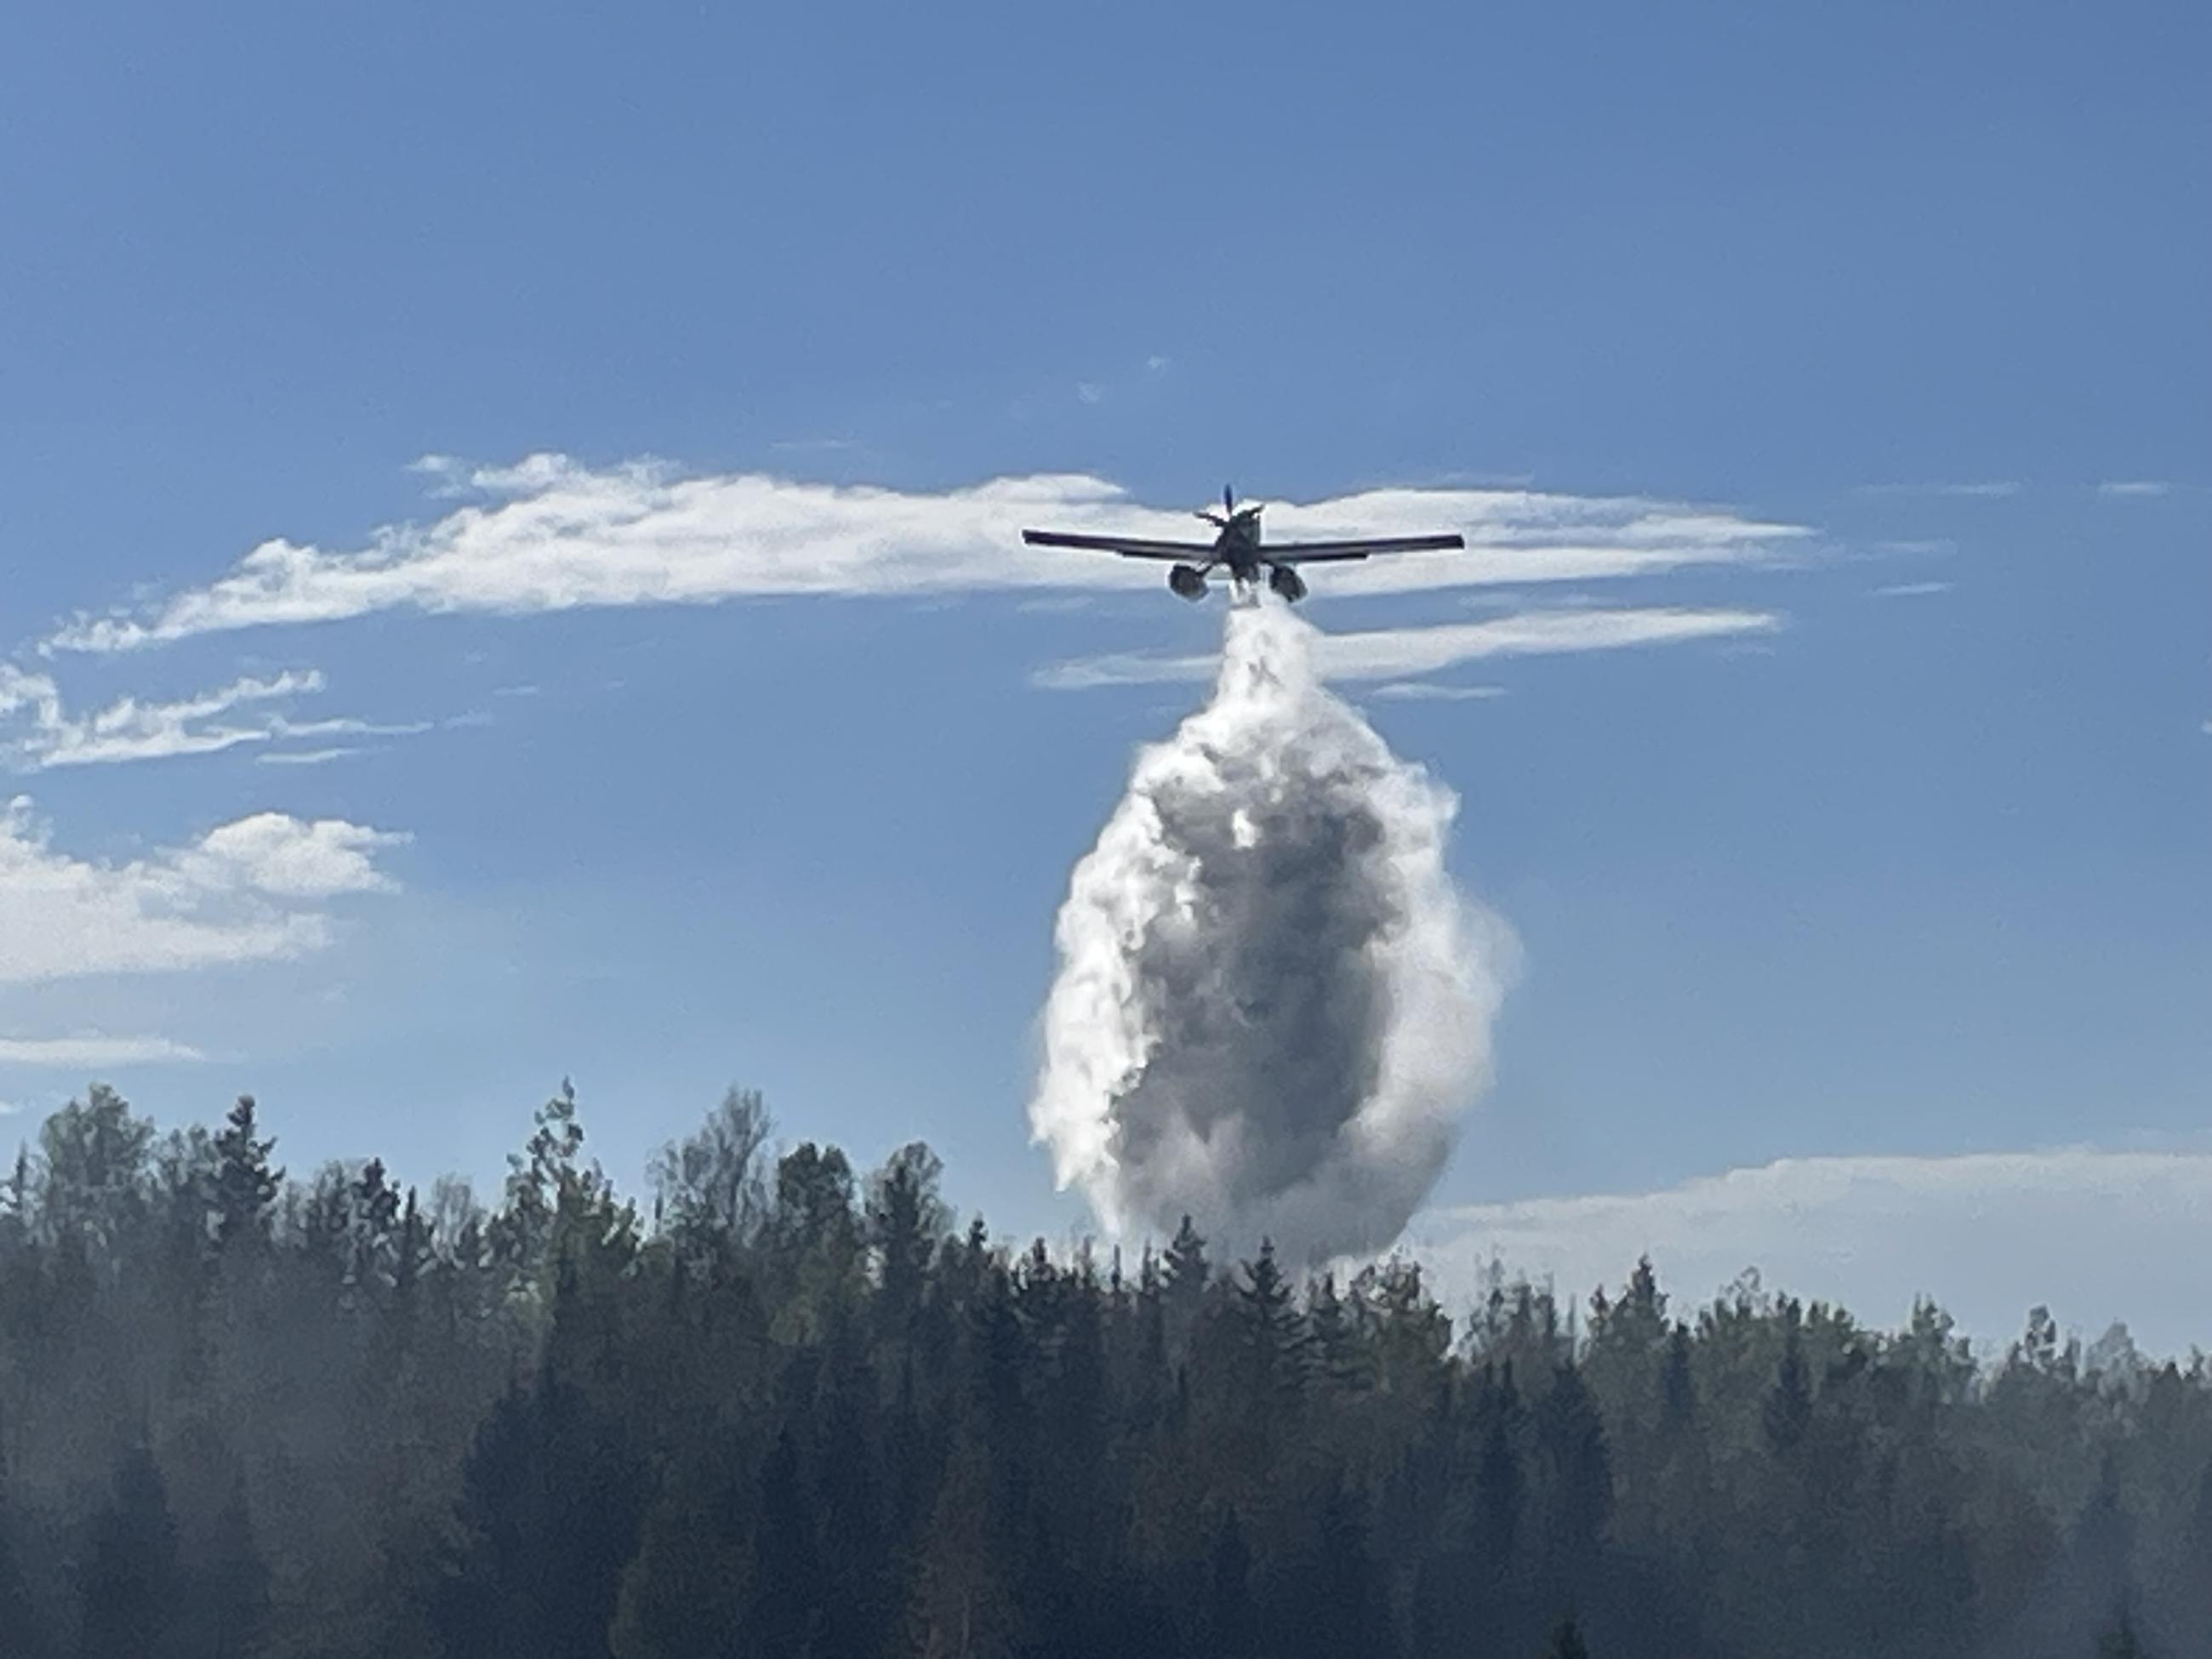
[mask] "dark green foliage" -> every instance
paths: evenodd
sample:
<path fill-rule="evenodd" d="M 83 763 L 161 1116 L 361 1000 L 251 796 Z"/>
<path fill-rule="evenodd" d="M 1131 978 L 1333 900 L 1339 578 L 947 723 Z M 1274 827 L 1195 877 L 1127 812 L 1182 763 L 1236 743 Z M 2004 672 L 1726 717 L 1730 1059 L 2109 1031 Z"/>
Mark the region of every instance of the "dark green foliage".
<path fill-rule="evenodd" d="M 214 1138 L 213 1146 L 217 1160 L 213 1192 L 216 1240 L 226 1247 L 266 1241 L 272 1210 L 283 1188 L 284 1171 L 270 1164 L 269 1156 L 275 1147 L 275 1138 L 257 1138 L 256 1103 L 252 1096 L 241 1096 L 228 1116 L 225 1128 Z"/>
<path fill-rule="evenodd" d="M 1560 1656 L 1933 1659 L 2195 1654 L 2212 1625 L 2212 1365 L 2152 1364 L 2117 1334 L 2084 1352 L 2041 1309 L 1996 1364 L 1977 1364 L 1932 1304 L 1892 1336 L 1741 1282 L 1708 1306 L 1672 1310 L 1648 1261 L 1582 1312 L 1497 1270 L 1471 1308 L 1444 1308 L 1409 1259 L 1295 1285 L 1268 1247 L 1216 1273 L 1195 1219 L 1131 1257 L 1006 1247 L 946 1210 L 935 1155 L 912 1144 L 863 1176 L 838 1148 L 806 1142 L 775 1158 L 759 1097 L 732 1092 L 700 1132 L 657 1158 L 649 1222 L 587 1161 L 580 1104 L 566 1085 L 543 1105 L 492 1208 L 450 1180 L 419 1193 L 372 1158 L 286 1180 L 251 1098 L 217 1132 L 161 1135 L 106 1089 L 55 1115 L 0 1188 L 0 1653 L 52 1656 L 652 1659 L 728 1655 L 868 1659 Z"/>
<path fill-rule="evenodd" d="M 83 1659 L 145 1659 L 170 1651 L 169 1632 L 179 1595 L 176 1531 L 162 1478 L 150 1452 L 140 1445 L 125 1453 L 115 1477 L 111 1500 L 94 1518 L 79 1580 L 79 1651 Z"/>
<path fill-rule="evenodd" d="M 2146 1650 L 2136 1632 L 2132 1620 L 2123 1612 L 2104 1634 L 2098 1645 L 2098 1659 L 2147 1659 Z"/>

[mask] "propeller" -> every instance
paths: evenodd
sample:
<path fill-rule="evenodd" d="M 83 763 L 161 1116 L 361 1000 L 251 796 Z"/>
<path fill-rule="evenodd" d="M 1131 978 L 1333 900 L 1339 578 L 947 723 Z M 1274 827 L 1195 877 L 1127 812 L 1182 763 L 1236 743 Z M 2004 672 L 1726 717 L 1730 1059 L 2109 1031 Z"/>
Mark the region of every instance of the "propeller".
<path fill-rule="evenodd" d="M 1249 502 L 1240 508 L 1236 503 L 1231 486 L 1224 485 L 1222 500 L 1223 513 L 1218 514 L 1209 509 L 1200 510 L 1194 515 L 1220 528 L 1226 528 L 1233 521 L 1257 514 L 1263 509 L 1264 503 Z"/>

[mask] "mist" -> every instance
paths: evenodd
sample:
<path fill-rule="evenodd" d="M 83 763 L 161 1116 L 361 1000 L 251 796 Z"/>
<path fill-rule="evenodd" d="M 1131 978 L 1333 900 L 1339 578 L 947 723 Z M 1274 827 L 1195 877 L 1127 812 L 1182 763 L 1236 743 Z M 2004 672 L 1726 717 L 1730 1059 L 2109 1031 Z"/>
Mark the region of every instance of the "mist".
<path fill-rule="evenodd" d="M 1318 632 L 1272 599 L 1231 606 L 1212 699 L 1166 740 L 1139 752 L 1126 793 L 1074 873 L 1056 925 L 1059 969 L 1042 1014 L 1044 1060 L 1030 1111 L 1036 1138 L 1049 1146 L 1059 1185 L 1080 1184 L 1109 1233 L 1169 1232 L 1188 1213 L 1219 1247 L 1249 1251 L 1267 1237 L 1290 1261 L 1309 1264 L 1387 1248 L 1436 1182 L 1464 1113 L 1490 1078 L 1492 1025 L 1510 976 L 1516 946 L 1507 925 L 1454 886 L 1444 860 L 1458 798 L 1421 768 L 1396 757 L 1358 710 L 1324 688 L 1313 665 Z"/>

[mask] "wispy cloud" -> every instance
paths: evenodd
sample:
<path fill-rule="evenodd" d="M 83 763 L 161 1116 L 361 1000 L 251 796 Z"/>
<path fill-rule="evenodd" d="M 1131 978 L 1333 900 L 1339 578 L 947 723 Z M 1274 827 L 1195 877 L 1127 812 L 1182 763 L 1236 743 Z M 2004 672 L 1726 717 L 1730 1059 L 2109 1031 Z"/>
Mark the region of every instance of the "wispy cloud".
<path fill-rule="evenodd" d="M 386 529 L 362 548 L 334 551 L 276 539 L 257 547 L 226 575 L 144 609 L 78 618 L 46 644 L 46 650 L 119 650 L 227 629 L 328 621 L 388 611 L 524 614 L 598 606 L 712 603 L 744 597 L 1108 589 L 1157 581 L 1158 568 L 1097 555 L 1024 547 L 1018 532 L 1029 524 L 1189 539 L 1187 512 L 1137 506 L 1115 485 L 1083 475 L 1012 477 L 936 495 L 798 482 L 760 474 L 688 475 L 654 463 L 597 470 L 557 455 L 537 455 L 511 467 L 477 469 L 466 480 L 477 500 L 426 526 Z M 1466 552 L 1384 558 L 1331 572 L 1333 593 L 1389 593 L 1504 583 L 1586 580 L 1771 559 L 1809 532 L 1723 511 L 1639 498 L 1585 498 L 1515 490 L 1389 489 L 1268 511 L 1269 533 L 1282 538 L 1460 529 L 1470 544 Z"/>
<path fill-rule="evenodd" d="M 1884 586 L 1873 590 L 1874 597 L 1888 599 L 1928 597 L 1952 592 L 1955 584 L 1946 580 L 1923 580 Z"/>
<path fill-rule="evenodd" d="M 1493 1255 L 1509 1269 L 1553 1279 L 1561 1294 L 1584 1295 L 1600 1285 L 1619 1285 L 1639 1254 L 1648 1252 L 1676 1296 L 1694 1301 L 1712 1296 L 1747 1267 L 1759 1268 L 1769 1285 L 1843 1304 L 1870 1321 L 1901 1322 L 1917 1295 L 1938 1295 L 1965 1330 L 1992 1341 L 2010 1337 L 2037 1303 L 2094 1333 L 2122 1317 L 2155 1350 L 2175 1354 L 2204 1340 L 2212 1311 L 2199 1273 L 2203 1217 L 2212 1211 L 2212 1154 L 2062 1150 L 1942 1158 L 1835 1157 L 1784 1160 L 1646 1193 L 1550 1199 L 1434 1211 L 1416 1218 L 1407 1237 L 1453 1296 L 1469 1297 Z"/>
<path fill-rule="evenodd" d="M 93 714 L 71 714 L 52 678 L 0 662 L 0 761 L 26 772 L 79 766 L 109 765 L 216 754 L 245 746 L 343 736 L 413 736 L 433 730 L 431 721 L 380 722 L 351 716 L 298 721 L 268 708 L 324 689 L 325 678 L 318 671 L 288 671 L 270 678 L 245 678 L 218 690 L 167 702 L 126 696 Z M 303 763 L 298 753 L 266 749 L 256 758 L 273 763 Z"/>
<path fill-rule="evenodd" d="M 94 1032 L 64 1037 L 39 1039 L 0 1039 L 0 1066 L 63 1069 L 88 1069 L 161 1063 L 185 1063 L 203 1061 L 206 1057 L 200 1050 L 166 1038 L 149 1036 L 108 1036 Z"/>
<path fill-rule="evenodd" d="M 322 690 L 325 682 L 319 672 L 288 671 L 271 678 L 242 678 L 223 688 L 174 702 L 150 702 L 126 696 L 88 715 L 70 714 L 53 679 L 0 662 L 0 756 L 24 770 L 127 763 L 216 753 L 241 744 L 267 742 L 284 730 L 282 717 L 260 714 L 245 720 L 229 718 L 239 712 Z M 22 729 L 12 739 L 5 736 L 11 726 Z"/>
<path fill-rule="evenodd" d="M 280 718 L 274 725 L 273 735 L 283 738 L 307 738 L 338 736 L 416 736 L 434 729 L 435 721 L 378 722 L 354 717 L 337 717 L 309 722 L 295 722 Z"/>
<path fill-rule="evenodd" d="M 1316 661 L 1323 678 L 1340 681 L 1405 680 L 1492 657 L 1571 653 L 1682 642 L 1773 631 L 1783 620 L 1775 613 L 1729 610 L 1643 609 L 1639 610 L 1540 611 L 1478 622 L 1325 635 L 1316 643 Z M 1035 675 L 1035 684 L 1054 690 L 1209 680 L 1218 672 L 1216 655 L 1169 656 L 1124 653 L 1055 665 Z"/>
<path fill-rule="evenodd" d="M 2172 493 L 2174 487 L 2170 482 L 2154 480 L 2124 480 L 2103 482 L 2095 486 L 2097 494 L 2105 498 L 2150 498 L 2165 496 Z"/>
<path fill-rule="evenodd" d="M 518 684 L 495 688 L 492 693 L 494 696 L 504 698 L 521 698 L 534 697 L 540 695 L 542 688 L 533 684 Z"/>
<path fill-rule="evenodd" d="M 2003 498 L 2019 494 L 2022 487 L 2017 481 L 1977 481 L 1942 483 L 1885 483 L 1862 486 L 1862 493 L 1875 495 L 1895 495 L 1959 498 Z"/>
<path fill-rule="evenodd" d="M 303 750 L 266 750 L 254 757 L 258 764 L 290 766 L 311 766 L 325 764 L 369 751 L 366 748 L 341 746 Z"/>
<path fill-rule="evenodd" d="M 337 819 L 307 822 L 272 811 L 222 824 L 191 843 L 125 863 L 91 862 L 57 850 L 27 798 L 18 797 L 0 811 L 0 985 L 98 974 L 177 971 L 217 964 L 294 957 L 321 947 L 329 939 L 330 917 L 321 906 L 342 896 L 389 890 L 396 885 L 376 857 L 407 838 Z"/>
<path fill-rule="evenodd" d="M 1492 684 L 1459 685 L 1425 681 L 1393 681 L 1374 687 L 1365 694 L 1372 697 L 1406 701 L 1462 701 L 1499 699 L 1508 695 L 1506 687 Z"/>
<path fill-rule="evenodd" d="M 1104 395 L 1103 390 L 1098 384 L 1089 382 L 1079 382 L 1076 388 L 1076 393 L 1079 400 L 1086 404 L 1097 404 L 1102 402 Z"/>

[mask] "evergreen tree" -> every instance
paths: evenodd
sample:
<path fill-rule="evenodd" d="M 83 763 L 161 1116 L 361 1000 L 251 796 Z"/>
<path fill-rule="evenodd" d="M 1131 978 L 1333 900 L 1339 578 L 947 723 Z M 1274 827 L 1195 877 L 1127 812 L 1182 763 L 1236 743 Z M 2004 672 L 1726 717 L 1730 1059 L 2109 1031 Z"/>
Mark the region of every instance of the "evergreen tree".
<path fill-rule="evenodd" d="M 47 1651 L 41 1615 L 29 1591 L 19 1552 L 20 1518 L 14 1506 L 5 1455 L 0 1453 L 0 1633 L 6 1633 L 9 1652 L 21 1655 L 21 1659 L 37 1659 Z M 4 1436 L 0 1436 L 0 1448 L 4 1448 Z"/>
<path fill-rule="evenodd" d="M 1291 1288 L 1277 1265 L 1272 1243 L 1263 1240 L 1257 1259 L 1243 1265 L 1244 1284 L 1236 1288 L 1236 1306 L 1244 1370 L 1239 1390 L 1249 1421 L 1268 1405 L 1297 1394 L 1302 1362 L 1301 1319 L 1292 1303 Z"/>
<path fill-rule="evenodd" d="M 2098 1651 L 2099 1659 L 2145 1659 L 2145 1650 L 2136 1632 L 2132 1619 L 2124 1611 L 2116 1617 L 2100 1638 Z"/>
<path fill-rule="evenodd" d="M 1547 1659 L 1589 1659 L 1589 1650 L 1581 1634 L 1577 1621 L 1571 1616 L 1562 1620 L 1555 1630 L 1547 1651 Z"/>
<path fill-rule="evenodd" d="M 1669 1437 L 1677 1437 L 1689 1427 L 1696 1411 L 1696 1393 L 1692 1368 L 1692 1340 L 1688 1324 L 1677 1321 L 1668 1334 L 1666 1359 L 1662 1373 L 1661 1425 Z"/>
<path fill-rule="evenodd" d="M 1195 1230 L 1191 1217 L 1184 1215 L 1164 1257 L 1163 1293 L 1170 1352 L 1179 1356 L 1185 1352 L 1210 1280 L 1210 1268 L 1205 1251 L 1205 1241 Z"/>
<path fill-rule="evenodd" d="M 1255 1633 L 1250 1585 L 1251 1556 L 1234 1507 L 1223 1510 L 1216 1523 L 1208 1562 L 1200 1651 L 1219 1659 L 1241 1659 L 1253 1652 Z"/>
<path fill-rule="evenodd" d="M 1614 1491 L 1605 1426 L 1577 1367 L 1570 1364 L 1559 1367 L 1534 1415 L 1536 1450 L 1543 1467 L 1546 1493 L 1546 1565 L 1550 1593 L 1571 1604 L 1584 1601 L 1599 1585 L 1601 1558 Z"/>
<path fill-rule="evenodd" d="M 238 1659 L 258 1652 L 270 1619 L 270 1577 L 257 1540 L 242 1476 L 235 1480 L 213 1521 L 204 1548 L 191 1560 L 178 1604 L 171 1650 L 180 1659 Z"/>
<path fill-rule="evenodd" d="M 142 1443 L 125 1453 L 117 1471 L 110 1504 L 94 1518 L 79 1581 L 81 1659 L 155 1659 L 169 1654 L 171 1623 L 178 1603 L 178 1542 L 163 1480 L 150 1452 Z"/>
<path fill-rule="evenodd" d="M 255 1099 L 250 1095 L 241 1095 L 226 1118 L 226 1127 L 214 1138 L 214 1148 L 218 1160 L 214 1185 L 216 1234 L 219 1243 L 228 1248 L 246 1243 L 266 1243 L 274 1206 L 283 1188 L 285 1172 L 268 1161 L 276 1144 L 275 1137 L 258 1138 Z"/>
<path fill-rule="evenodd" d="M 743 1632 L 750 1592 L 750 1512 L 739 1476 L 726 1448 L 672 1465 L 643 1523 L 637 1551 L 625 1570 L 608 1644 L 612 1659 L 690 1659 L 693 1655 L 732 1652 Z"/>
<path fill-rule="evenodd" d="M 909 1337 L 921 1307 L 933 1252 L 950 1218 L 939 1195 L 942 1163 L 927 1146 L 918 1142 L 902 1147 L 871 1181 L 867 1210 L 868 1243 L 878 1263 L 882 1328 L 891 1337 Z"/>
<path fill-rule="evenodd" d="M 1784 1304 L 1784 1347 L 1771 1388 L 1765 1399 L 1763 1422 L 1767 1445 L 1778 1455 L 1792 1451 L 1802 1443 L 1811 1419 L 1812 1401 L 1808 1368 L 1804 1354 L 1802 1325 L 1795 1302 Z"/>
<path fill-rule="evenodd" d="M 757 1659 L 832 1659 L 826 1650 L 817 1647 L 830 1589 L 817 1538 L 817 1520 L 801 1481 L 796 1441 L 787 1426 L 781 1431 L 762 1474 L 751 1572 L 752 1591 L 743 1650 Z"/>

